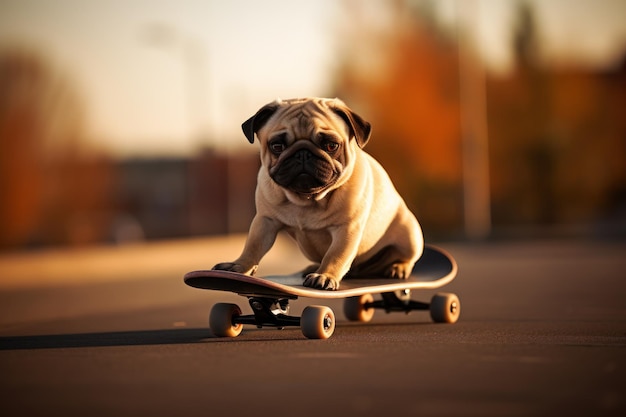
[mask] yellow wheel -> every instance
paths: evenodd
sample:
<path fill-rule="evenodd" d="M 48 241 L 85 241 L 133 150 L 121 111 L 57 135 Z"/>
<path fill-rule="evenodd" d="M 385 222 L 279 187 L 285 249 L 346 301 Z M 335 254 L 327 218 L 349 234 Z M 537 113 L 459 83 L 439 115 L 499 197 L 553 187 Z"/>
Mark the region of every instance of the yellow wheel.
<path fill-rule="evenodd" d="M 243 326 L 242 324 L 234 324 L 233 319 L 241 315 L 242 313 L 240 308 L 236 304 L 224 303 L 216 303 L 210 311 L 209 322 L 210 328 L 216 337 L 236 337 L 241 333 Z"/>
<path fill-rule="evenodd" d="M 333 334 L 335 327 L 335 316 L 333 312 L 329 307 L 323 306 L 308 306 L 303 311 L 301 318 L 301 329 L 304 336 L 310 339 L 327 339 Z"/>

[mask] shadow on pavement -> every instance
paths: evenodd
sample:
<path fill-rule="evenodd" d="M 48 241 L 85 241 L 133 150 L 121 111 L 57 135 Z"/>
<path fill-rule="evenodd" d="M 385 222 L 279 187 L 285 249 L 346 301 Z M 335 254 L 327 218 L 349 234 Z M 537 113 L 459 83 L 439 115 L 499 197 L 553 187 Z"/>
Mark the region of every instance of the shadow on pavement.
<path fill-rule="evenodd" d="M 208 329 L 196 328 L 198 329 L 176 329 L 141 331 L 108 332 L 100 333 L 45 335 L 10 337 L 0 337 L 0 350 L 17 350 L 40 349 L 99 347 L 126 346 L 178 344 L 196 343 L 208 338 L 215 338 Z"/>
<path fill-rule="evenodd" d="M 60 334 L 17 336 L 0 337 L 0 351 L 75 348 L 104 347 L 192 344 L 204 342 L 230 342 L 234 341 L 245 342 L 264 342 L 270 340 L 274 342 L 281 340 L 307 340 L 297 328 L 289 328 L 295 331 L 281 330 L 272 328 L 256 329 L 248 326 L 244 331 L 247 335 L 255 335 L 250 338 L 243 337 L 233 338 L 215 337 L 208 328 L 186 328 L 155 330 L 123 331 L 109 332 Z M 401 327 L 423 328 L 428 325 L 435 326 L 439 331 L 439 337 L 443 327 L 455 327 L 447 325 L 434 324 L 430 322 L 384 322 L 356 323 L 343 322 L 341 327 L 347 328 L 360 327 L 364 329 L 361 336 L 371 338 L 374 330 L 380 336 L 396 331 Z"/>

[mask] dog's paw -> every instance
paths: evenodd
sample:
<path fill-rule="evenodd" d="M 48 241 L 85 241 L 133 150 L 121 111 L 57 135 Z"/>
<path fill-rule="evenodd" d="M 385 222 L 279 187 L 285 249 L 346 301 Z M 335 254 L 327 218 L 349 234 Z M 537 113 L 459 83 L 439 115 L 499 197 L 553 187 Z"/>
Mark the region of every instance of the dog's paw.
<path fill-rule="evenodd" d="M 216 270 L 222 270 L 226 271 L 235 272 L 248 275 L 254 275 L 258 267 L 257 264 L 251 267 L 246 269 L 244 266 L 237 263 L 231 262 L 224 262 L 216 265 L 211 269 Z"/>
<path fill-rule="evenodd" d="M 393 263 L 388 269 L 386 275 L 391 278 L 402 279 L 407 279 L 410 277 L 412 270 L 412 265 L 408 263 Z"/>
<path fill-rule="evenodd" d="M 305 278 L 303 285 L 307 287 L 326 290 L 339 290 L 339 281 L 333 278 L 327 276 L 323 274 L 315 273 L 309 273 Z"/>

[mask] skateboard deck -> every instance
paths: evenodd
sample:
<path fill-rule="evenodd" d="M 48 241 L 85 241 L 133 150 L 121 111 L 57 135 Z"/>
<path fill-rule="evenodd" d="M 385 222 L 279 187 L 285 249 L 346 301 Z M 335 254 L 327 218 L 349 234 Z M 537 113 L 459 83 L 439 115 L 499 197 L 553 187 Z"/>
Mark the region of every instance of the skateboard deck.
<path fill-rule="evenodd" d="M 290 325 L 300 325 L 305 336 L 312 338 L 328 338 L 334 330 L 334 313 L 328 307 L 320 306 L 306 307 L 301 318 L 287 315 L 289 301 L 302 297 L 321 299 L 332 299 L 345 298 L 344 313 L 348 319 L 356 321 L 370 321 L 375 308 L 393 311 L 430 310 L 433 321 L 453 323 L 457 320 L 460 309 L 459 299 L 453 294 L 442 293 L 434 296 L 430 304 L 410 300 L 411 290 L 434 289 L 446 285 L 456 277 L 458 267 L 452 256 L 442 249 L 427 244 L 421 257 L 416 263 L 409 278 L 403 279 L 372 277 L 345 278 L 341 281 L 339 290 L 333 291 L 309 288 L 302 285 L 304 278 L 299 274 L 256 277 L 229 271 L 213 270 L 203 270 L 188 272 L 184 277 L 184 282 L 189 286 L 200 289 L 232 292 L 248 298 L 254 314 L 243 316 L 238 306 L 234 304 L 219 303 L 214 306 L 210 316 L 211 329 L 218 336 L 237 336 L 241 330 L 241 324 L 254 324 L 258 327 L 271 326 L 280 328 Z M 382 294 L 382 300 L 375 302 L 371 294 Z"/>
<path fill-rule="evenodd" d="M 339 290 L 332 291 L 309 288 L 302 285 L 303 279 L 302 275 L 274 275 L 259 277 L 251 276 L 234 272 L 217 270 L 203 270 L 190 272 L 185 275 L 184 280 L 187 285 L 195 288 L 233 292 L 243 296 L 262 296 L 291 298 L 304 297 L 324 299 L 333 299 L 351 297 L 371 293 L 391 292 L 409 289 L 431 289 L 440 287 L 447 284 L 455 278 L 457 270 L 456 262 L 448 253 L 441 249 L 431 246 L 426 246 L 423 255 L 414 266 L 411 276 L 404 280 L 388 278 L 346 278 L 341 281 Z"/>

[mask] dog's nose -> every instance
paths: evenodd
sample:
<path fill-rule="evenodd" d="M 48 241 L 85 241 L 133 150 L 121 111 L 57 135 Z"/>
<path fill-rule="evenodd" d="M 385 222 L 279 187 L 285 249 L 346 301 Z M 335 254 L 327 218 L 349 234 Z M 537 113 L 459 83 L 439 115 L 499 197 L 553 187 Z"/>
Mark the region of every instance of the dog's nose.
<path fill-rule="evenodd" d="M 295 159 L 303 163 L 307 162 L 313 155 L 309 150 L 305 149 L 300 149 L 302 150 L 297 151 L 295 155 L 294 156 Z"/>

